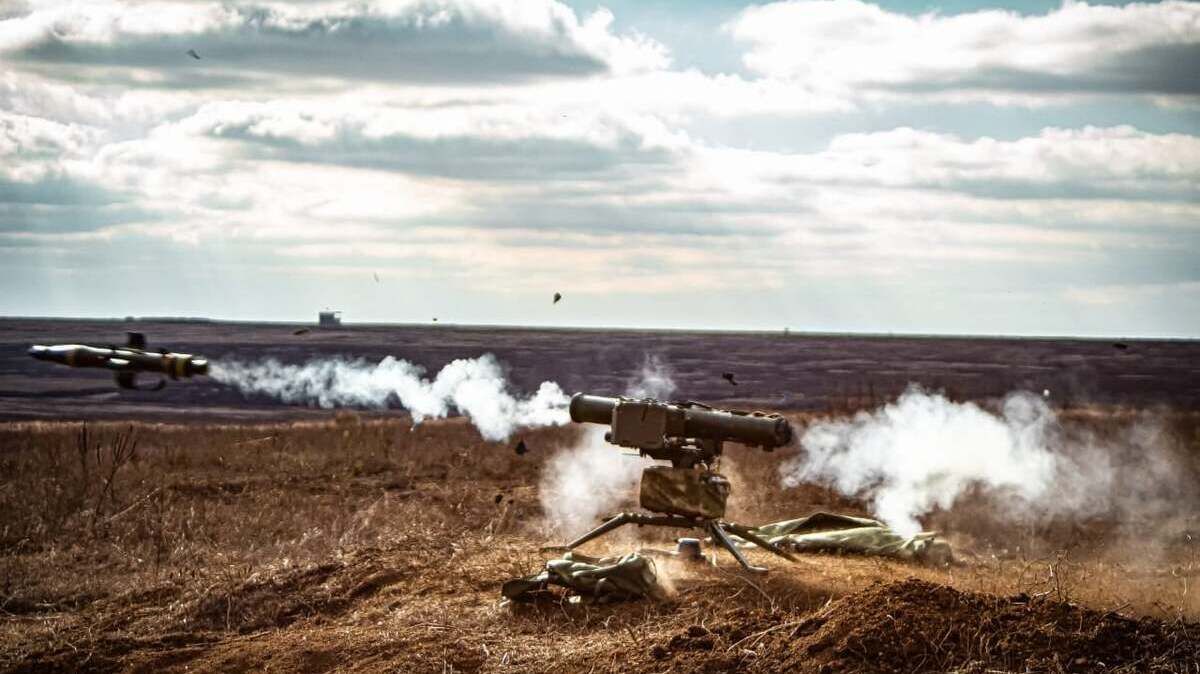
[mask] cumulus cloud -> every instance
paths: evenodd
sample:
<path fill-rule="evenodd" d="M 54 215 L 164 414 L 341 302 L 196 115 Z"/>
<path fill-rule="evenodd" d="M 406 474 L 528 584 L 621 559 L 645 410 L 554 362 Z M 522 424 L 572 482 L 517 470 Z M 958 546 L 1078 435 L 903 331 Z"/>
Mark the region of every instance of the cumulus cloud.
<path fill-rule="evenodd" d="M 884 132 L 843 134 L 833 138 L 824 151 L 802 154 L 716 150 L 710 162 L 742 175 L 754 175 L 789 183 L 935 189 L 1001 199 L 1119 199 L 1195 201 L 1200 195 L 1200 137 L 1179 133 L 1153 134 L 1128 126 L 1102 128 L 1089 126 L 1078 129 L 1046 128 L 1036 135 L 1014 140 L 1000 140 L 988 137 L 973 139 L 903 127 Z"/>
<path fill-rule="evenodd" d="M 67 159 L 80 156 L 85 146 L 94 144 L 99 134 L 97 130 L 80 125 L 60 123 L 38 117 L 0 110 L 0 154 L 9 160 L 4 168 L 12 171 L 14 167 L 10 162 L 21 159 L 37 160 L 52 159 Z"/>
<path fill-rule="evenodd" d="M 93 2 L 46 7 L 0 21 L 0 56 L 66 78 L 78 73 L 46 67 L 67 63 L 105 71 L 112 79 L 143 86 L 226 87 L 275 76 L 319 77 L 399 82 L 501 82 L 553 77 L 575 77 L 664 67 L 669 61 L 664 47 L 640 35 L 620 36 L 611 32 L 612 14 L 603 9 L 582 20 L 570 8 L 554 0 L 493 1 L 487 0 L 380 0 L 368 2 L 302 5 L 155 2 L 139 3 Z M 201 59 L 189 58 L 187 50 L 195 50 Z"/>
<path fill-rule="evenodd" d="M 11 69 L 0 73 L 0 110 L 60 123 L 81 125 L 104 130 L 113 138 L 125 138 L 138 136 L 164 121 L 190 112 L 212 98 L 203 91 L 130 89 L 101 82 L 63 82 Z M 10 65 L 0 55 L 0 64 L 6 68 Z M 70 66 L 66 66 L 63 73 L 76 71 Z"/>
<path fill-rule="evenodd" d="M 852 95 L 855 90 L 872 95 L 928 94 L 987 99 L 996 102 L 1028 102 L 1039 98 L 1079 94 L 1145 94 L 1197 96 L 1200 92 L 1200 3 L 1175 0 L 1151 4 L 1134 3 L 1122 6 L 1096 6 L 1071 1 L 1043 15 L 1024 15 L 1008 10 L 989 9 L 952 15 L 928 14 L 910 17 L 860 0 L 787 0 L 746 9 L 727 25 L 734 38 L 750 46 L 743 60 L 748 68 L 761 75 Z"/>
<path fill-rule="evenodd" d="M 1113 223 L 1185 226 L 1200 215 L 1195 199 L 1200 160 L 1196 139 L 1182 134 L 1150 134 L 1130 127 L 1053 129 L 1015 140 L 974 139 L 904 128 L 886 132 L 835 136 L 824 149 L 807 153 L 751 151 L 711 146 L 678 132 L 658 118 L 595 110 L 559 123 L 559 110 L 480 104 L 428 108 L 283 100 L 208 104 L 191 116 L 158 127 L 145 138 L 106 145 L 96 154 L 94 172 L 110 190 L 138 195 L 138 204 L 162 218 L 137 226 L 136 233 L 190 243 L 209 241 L 280 241 L 271 254 L 291 264 L 354 266 L 370 259 L 408 267 L 431 263 L 469 283 L 500 282 L 511 288 L 533 288 L 570 274 L 579 289 L 591 292 L 664 292 L 677 287 L 716 288 L 744 271 L 744 255 L 756 259 L 756 274 L 739 282 L 757 288 L 784 287 L 800 265 L 806 275 L 885 273 L 917 260 L 1046 261 L 1104 246 L 1162 246 L 1164 233 L 1114 229 Z"/>
<path fill-rule="evenodd" d="M 60 123 L 37 117 L 13 113 L 0 109 L 0 207 L 0 231 L 53 230 L 90 228 L 114 213 L 105 206 L 123 201 L 124 197 L 95 180 L 88 158 L 104 137 L 104 132 L 85 125 Z M 92 212 L 84 206 L 97 211 L 95 220 L 80 215 Z"/>
<path fill-rule="evenodd" d="M 540 219 L 535 202 L 550 205 L 561 227 L 572 227 L 571 203 L 597 210 L 612 232 L 624 230 L 621 213 L 607 212 L 612 202 L 658 214 L 652 226 L 660 232 L 682 234 L 720 231 L 724 216 L 814 212 L 830 187 L 932 190 L 995 200 L 1089 199 L 1105 201 L 1180 202 L 1185 208 L 1200 196 L 1200 138 L 1182 133 L 1149 133 L 1130 126 L 1044 129 L 1036 135 L 1010 140 L 974 138 L 902 127 L 883 132 L 838 134 L 822 150 L 805 153 L 755 151 L 710 145 L 689 136 L 655 116 L 597 110 L 560 113 L 561 108 L 503 104 L 415 108 L 285 101 L 219 103 L 206 106 L 172 127 L 179 135 L 232 142 L 240 155 L 313 164 L 335 164 L 501 184 L 530 179 L 545 182 L 536 192 L 491 191 L 475 196 L 503 227 L 504 201 L 522 206 L 522 222 L 534 227 Z M 595 228 L 595 223 L 579 212 L 581 228 Z M 700 213 L 709 214 L 705 227 L 694 225 Z M 763 221 L 762 231 L 780 228 Z M 582 184 L 583 177 L 606 179 Z"/>
<path fill-rule="evenodd" d="M 449 105 L 433 107 L 399 107 L 366 105 L 351 100 L 340 104 L 287 101 L 273 101 L 258 103 L 234 102 L 207 105 L 177 125 L 182 133 L 240 143 L 240 151 L 281 160 L 366 167 L 469 180 L 570 180 L 586 175 L 648 164 L 668 164 L 674 151 L 687 145 L 686 137 L 651 116 L 609 113 L 601 110 L 561 112 L 559 108 L 500 104 Z"/>

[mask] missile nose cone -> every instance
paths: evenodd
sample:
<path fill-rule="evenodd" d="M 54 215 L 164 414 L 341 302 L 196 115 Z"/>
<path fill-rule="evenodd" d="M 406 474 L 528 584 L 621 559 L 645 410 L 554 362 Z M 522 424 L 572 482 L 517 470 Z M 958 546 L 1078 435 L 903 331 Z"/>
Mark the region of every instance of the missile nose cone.
<path fill-rule="evenodd" d="M 32 345 L 28 351 L 28 355 L 36 359 L 43 360 L 47 359 L 48 353 L 48 348 L 41 345 Z"/>

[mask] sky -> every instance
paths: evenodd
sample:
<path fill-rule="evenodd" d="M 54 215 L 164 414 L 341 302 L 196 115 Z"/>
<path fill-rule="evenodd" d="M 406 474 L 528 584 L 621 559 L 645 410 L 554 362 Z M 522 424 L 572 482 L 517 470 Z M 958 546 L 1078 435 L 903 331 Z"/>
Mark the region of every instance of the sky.
<path fill-rule="evenodd" d="M 944 334 L 1200 337 L 1200 2 L 1140 3 L 798 0 L 754 4 L 706 0 L 359 0 L 352 2 L 269 2 L 0 0 L 0 316 L 196 316 L 238 320 L 309 321 L 323 308 L 342 310 L 345 321 L 466 324 Z"/>

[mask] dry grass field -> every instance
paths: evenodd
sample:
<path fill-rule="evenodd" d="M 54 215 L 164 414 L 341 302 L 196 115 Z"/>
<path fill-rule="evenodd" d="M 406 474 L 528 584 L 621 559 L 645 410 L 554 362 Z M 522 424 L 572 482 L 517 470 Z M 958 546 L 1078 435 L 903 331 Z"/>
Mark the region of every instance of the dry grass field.
<path fill-rule="evenodd" d="M 578 427 L 532 430 L 523 436 L 531 451 L 519 457 L 508 444 L 486 443 L 461 419 L 410 426 L 406 420 L 341 413 L 331 420 L 249 425 L 196 425 L 30 422 L 0 428 L 0 671 L 542 672 L 701 671 L 1051 671 L 1200 672 L 1200 530 L 1195 511 L 1180 511 L 1170 530 L 1129 522 L 1076 522 L 988 528 L 984 504 L 930 518 L 956 547 L 958 563 L 940 568 L 872 558 L 807 555 L 794 564 L 753 552 L 750 557 L 773 568 L 767 576 L 745 576 L 726 555 L 716 567 L 658 566 L 673 590 L 667 600 L 601 605 L 556 601 L 502 606 L 498 587 L 508 578 L 536 572 L 547 557 L 538 547 L 560 541 L 544 516 L 537 489 L 548 457 L 578 441 Z M 732 517 L 755 524 L 823 509 L 862 513 L 861 505 L 815 487 L 781 488 L 777 468 L 788 452 L 765 453 L 732 447 L 723 466 L 737 481 Z M 1170 426 L 1190 451 L 1192 476 L 1200 475 L 1200 416 L 1173 414 Z M 1063 422 L 1103 431 L 1118 413 L 1067 414 Z M 587 550 L 627 550 L 638 541 L 617 537 Z M 642 529 L 642 544 L 666 548 L 669 540 Z"/>

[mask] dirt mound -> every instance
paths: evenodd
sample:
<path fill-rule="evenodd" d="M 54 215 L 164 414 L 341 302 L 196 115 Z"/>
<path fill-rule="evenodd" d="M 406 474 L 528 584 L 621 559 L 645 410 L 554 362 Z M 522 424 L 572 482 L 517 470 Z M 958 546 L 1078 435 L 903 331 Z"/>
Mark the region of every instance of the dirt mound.
<path fill-rule="evenodd" d="M 1112 612 L 1095 611 L 1068 603 L 1020 595 L 1005 597 L 958 591 L 946 586 L 912 579 L 871 587 L 839 599 L 817 613 L 804 616 L 765 611 L 736 613 L 718 625 L 692 626 L 650 649 L 651 660 L 671 661 L 679 671 L 714 671 L 891 672 L 1200 672 L 1200 625 L 1131 618 Z"/>

